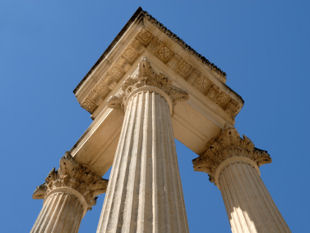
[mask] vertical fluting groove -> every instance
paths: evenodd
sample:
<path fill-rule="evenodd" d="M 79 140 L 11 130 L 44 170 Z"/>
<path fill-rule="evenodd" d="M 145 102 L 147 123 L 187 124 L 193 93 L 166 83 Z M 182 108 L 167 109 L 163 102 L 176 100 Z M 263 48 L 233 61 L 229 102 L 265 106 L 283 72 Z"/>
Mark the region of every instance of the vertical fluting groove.
<path fill-rule="evenodd" d="M 241 210 L 245 219 L 247 223 L 248 228 L 250 233 L 255 233 L 258 231 L 257 230 L 254 223 L 256 222 L 256 216 L 252 218 L 251 217 L 251 216 L 253 212 L 253 208 L 256 208 L 256 206 L 251 205 L 250 202 L 253 190 L 253 189 L 246 188 L 249 187 L 249 182 L 248 177 L 246 177 L 244 172 L 242 168 L 245 167 L 247 170 L 248 166 L 251 168 L 248 164 L 245 164 L 241 162 L 234 165 L 236 169 L 232 168 L 231 170 L 235 173 L 235 180 L 238 184 L 240 194 L 242 202 L 240 204 Z M 258 214 L 261 215 L 260 211 Z"/>
<path fill-rule="evenodd" d="M 141 166 L 141 158 L 142 144 L 143 126 L 142 128 L 143 123 L 144 105 L 144 95 L 140 93 L 139 98 L 138 119 L 138 123 L 136 129 L 137 133 L 136 135 L 136 139 L 133 154 L 136 158 L 136 166 L 134 170 L 134 175 L 135 181 L 133 185 L 133 199 L 132 197 L 133 203 L 130 211 L 131 215 L 128 220 L 130 220 L 129 224 L 130 228 L 130 232 L 132 233 L 137 231 L 137 225 L 139 200 L 139 190 Z M 124 227 L 126 228 L 125 224 Z"/>
<path fill-rule="evenodd" d="M 277 229 L 273 229 L 276 227 L 277 228 L 276 224 L 274 224 L 274 220 L 273 211 L 270 211 L 270 208 L 268 203 L 264 194 L 260 189 L 260 184 L 256 183 L 256 178 L 258 175 L 256 171 L 254 171 L 254 168 L 250 168 L 248 164 L 248 166 L 245 170 L 247 171 L 248 176 L 250 185 L 255 189 L 257 193 L 260 198 L 254 203 L 252 204 L 256 204 L 257 208 L 258 208 L 255 213 L 258 215 L 260 213 L 259 212 L 263 211 L 261 215 L 261 216 L 256 216 L 260 218 L 256 221 L 261 224 L 257 224 L 257 228 L 262 232 L 266 232 L 270 231 L 274 232 Z M 273 224 L 269 224 L 270 221 Z M 265 214 L 268 213 L 268 215 Z"/>
<path fill-rule="evenodd" d="M 227 167 L 225 171 L 228 179 L 227 180 L 228 185 L 229 183 L 229 188 L 231 191 L 231 196 L 233 205 L 232 208 L 233 209 L 232 216 L 233 216 L 232 220 L 235 221 L 236 221 L 238 228 L 238 232 L 245 232 L 244 229 L 244 224 L 240 215 L 240 209 L 237 207 L 239 207 L 237 203 L 239 202 L 238 197 L 235 195 L 234 194 L 236 193 L 234 181 L 234 179 L 231 175 L 229 171 L 231 167 Z"/>
<path fill-rule="evenodd" d="M 231 200 L 232 202 L 232 212 L 230 213 L 231 215 L 231 220 L 235 222 L 238 230 L 236 231 L 239 233 L 244 232 L 243 229 L 241 220 L 238 212 L 238 208 L 235 207 L 238 202 L 238 199 L 237 201 L 235 195 L 235 190 L 232 188 L 234 185 L 230 175 L 228 172 L 229 168 L 226 167 L 225 170 L 222 171 L 223 175 L 225 175 L 226 176 L 227 180 L 226 184 L 230 193 Z M 225 174 L 224 173 L 225 171 Z M 226 179 L 225 180 L 226 182 Z"/>
<path fill-rule="evenodd" d="M 78 228 L 76 227 L 79 226 L 81 221 L 82 220 L 81 215 L 83 212 L 83 207 L 80 205 L 82 204 L 77 201 L 76 204 L 77 204 L 76 209 L 78 210 L 74 217 L 73 223 L 72 223 L 74 227 L 70 228 L 72 229 L 71 232 L 72 233 L 77 233 L 78 229 L 77 231 Z"/>
<path fill-rule="evenodd" d="M 248 199 L 247 190 L 244 190 L 244 186 L 245 186 L 247 181 L 245 179 L 245 183 L 242 183 L 241 181 L 243 174 L 240 174 L 241 170 L 239 169 L 240 165 L 240 163 L 233 163 L 229 169 L 231 173 L 232 175 L 233 173 L 233 181 L 234 179 L 236 189 L 238 193 L 239 205 L 240 213 L 242 213 L 242 220 L 243 218 L 246 224 L 245 227 L 245 231 L 248 232 L 255 233 L 256 231 L 254 227 L 254 231 L 252 231 L 253 227 L 253 223 L 249 218 L 249 213 L 245 210 L 250 210 L 247 202 L 246 199 Z M 235 169 L 231 168 L 233 167 L 237 168 Z"/>
<path fill-rule="evenodd" d="M 249 230 L 249 226 L 246 220 L 242 210 L 241 208 L 242 198 L 243 198 L 241 193 L 240 191 L 240 187 L 238 187 L 237 182 L 238 177 L 234 173 L 234 169 L 231 168 L 237 164 L 233 164 L 228 167 L 226 172 L 228 173 L 230 178 L 231 178 L 231 188 L 235 191 L 232 191 L 238 195 L 235 195 L 236 205 L 236 211 L 238 215 L 241 227 L 242 227 L 243 232 L 247 232 L 246 233 L 250 232 Z"/>
<path fill-rule="evenodd" d="M 65 203 L 61 208 L 62 210 L 60 210 L 61 214 L 60 213 L 57 220 L 63 222 L 63 224 L 56 224 L 58 225 L 54 228 L 52 229 L 59 229 L 57 230 L 59 231 L 55 230 L 55 232 L 71 232 L 70 231 L 73 227 L 73 220 L 78 209 L 77 208 L 77 203 L 78 201 L 75 196 L 71 195 L 67 194 L 69 195 L 66 197 Z M 65 207 L 66 211 L 62 211 Z"/>
<path fill-rule="evenodd" d="M 63 217 L 61 217 L 65 220 L 62 220 L 66 223 L 61 227 L 61 232 L 67 232 L 69 233 L 73 227 L 75 212 L 77 212 L 77 201 L 75 197 L 74 196 L 70 196 L 70 199 L 68 200 L 66 205 L 68 205 L 67 209 L 67 211 L 63 213 Z M 68 208 L 69 207 L 70 205 L 70 208 Z"/>
<path fill-rule="evenodd" d="M 148 208 L 148 204 L 146 199 L 147 192 L 146 194 L 147 178 L 147 157 L 148 152 L 147 147 L 149 143 L 149 133 L 148 135 L 149 127 L 149 102 L 147 97 L 145 96 L 144 112 L 143 123 L 143 137 L 142 142 L 141 163 L 141 171 L 139 193 L 138 220 L 139 218 L 137 229 L 138 232 L 150 232 L 145 228 L 147 223 L 146 214 L 146 209 Z M 145 95 L 145 93 L 142 94 Z"/>
<path fill-rule="evenodd" d="M 226 177 L 223 175 L 224 169 L 220 175 L 221 179 L 220 183 L 221 191 L 223 190 L 222 195 L 226 194 L 226 199 L 228 203 L 228 207 L 226 208 L 230 211 L 227 211 L 227 213 L 231 227 L 233 233 L 236 233 L 238 229 L 238 227 L 234 221 L 232 221 L 233 206 L 232 199 L 226 180 Z"/>
<path fill-rule="evenodd" d="M 267 233 L 271 232 L 276 233 L 291 232 L 282 217 L 255 168 L 248 164 L 243 162 L 238 162 L 236 163 L 232 163 L 222 170 L 219 179 L 221 191 L 223 197 L 227 212 L 230 217 L 230 222 L 233 233 L 243 233 L 247 232 L 254 233 Z"/>
<path fill-rule="evenodd" d="M 251 169 L 252 182 L 254 182 L 257 190 L 260 192 L 260 196 L 262 196 L 262 201 L 265 205 L 265 209 L 269 211 L 269 215 L 272 215 L 265 219 L 268 221 L 270 227 L 277 228 L 276 230 L 279 232 L 284 232 L 282 231 L 287 229 L 282 229 L 281 224 L 282 226 L 281 222 L 285 222 L 284 221 L 282 217 L 281 220 L 278 218 L 276 212 L 279 210 L 273 205 L 273 201 L 271 198 L 270 194 L 265 192 L 264 191 L 265 186 L 264 185 L 257 173 L 254 173 Z M 271 216 L 273 217 L 271 218 L 270 218 Z"/>
<path fill-rule="evenodd" d="M 161 102 L 160 101 L 161 97 L 157 94 L 156 97 L 158 105 L 158 110 L 159 110 L 157 114 L 158 120 L 160 122 L 158 130 L 161 144 L 160 142 L 160 157 L 156 155 L 157 161 L 159 161 L 162 168 L 162 174 L 165 174 L 165 176 L 161 176 L 157 177 L 162 181 L 163 186 L 162 195 L 162 202 L 159 204 L 162 206 L 163 212 L 162 220 L 163 222 L 158 224 L 161 225 L 162 223 L 162 227 L 161 231 L 166 232 L 164 231 L 171 232 L 173 228 L 172 224 L 168 224 L 171 220 L 170 215 L 170 206 L 169 204 L 171 203 L 168 197 L 169 197 L 169 182 L 166 181 L 171 177 L 169 168 L 169 164 L 167 162 L 167 156 L 166 149 L 168 145 L 165 141 L 167 139 L 165 139 L 167 135 L 162 133 L 166 126 L 165 126 L 163 116 L 164 107 L 163 107 Z M 161 161 L 158 160 L 160 159 Z"/>
<path fill-rule="evenodd" d="M 61 214 L 61 210 L 62 211 L 68 197 L 68 194 L 64 193 L 60 193 L 59 196 L 59 202 L 54 206 L 52 214 L 50 216 L 50 220 L 47 226 L 46 227 L 45 231 L 47 232 L 52 231 L 49 229 L 53 229 L 57 221 L 57 217 Z"/>
<path fill-rule="evenodd" d="M 146 92 L 146 99 L 147 101 L 145 105 L 147 108 L 147 128 L 145 137 L 147 138 L 147 144 L 144 156 L 145 156 L 146 164 L 146 168 L 145 172 L 146 172 L 145 194 L 145 198 L 144 219 L 145 223 L 144 232 L 152 232 L 153 224 L 153 210 L 152 201 L 153 199 L 152 194 L 153 194 L 152 190 L 153 186 L 152 182 L 153 178 L 152 177 L 153 173 L 152 152 L 152 145 L 155 144 L 156 146 L 156 142 L 153 143 L 153 132 L 152 123 L 153 119 L 152 117 L 151 96 L 151 92 Z"/>
<path fill-rule="evenodd" d="M 71 218 L 70 218 L 75 211 L 76 213 L 76 209 L 74 208 L 76 203 L 74 201 L 74 196 L 69 194 L 65 194 L 64 199 L 63 205 L 59 207 L 59 212 L 56 219 L 55 224 L 52 231 L 50 232 L 68 232 L 69 229 L 65 229 L 68 228 L 72 228 L 72 224 L 70 221 Z M 57 224 L 58 221 L 62 223 L 63 224 Z"/>
<path fill-rule="evenodd" d="M 128 193 L 128 188 L 130 188 L 130 178 L 133 176 L 129 176 L 130 174 L 130 166 L 132 162 L 134 157 L 135 157 L 132 152 L 134 143 L 135 143 L 136 135 L 135 130 L 138 122 L 139 102 L 139 98 L 141 94 L 138 94 L 133 97 L 133 102 L 134 100 L 137 107 L 137 108 L 135 112 L 136 113 L 134 119 L 134 124 L 131 130 L 131 138 L 133 139 L 129 144 L 128 142 L 128 147 L 126 151 L 126 162 L 123 169 L 125 170 L 124 177 L 122 185 L 122 194 L 120 200 L 119 210 L 120 209 L 124 210 L 125 214 L 121 214 L 118 211 L 117 229 L 122 229 L 124 226 L 124 217 L 126 217 L 126 212 L 127 212 L 125 207 L 127 195 L 130 191 Z M 126 230 L 129 226 L 127 224 Z M 116 230 L 119 231 L 121 230 Z"/>
<path fill-rule="evenodd" d="M 249 229 L 251 233 L 256 233 L 257 231 L 254 224 L 256 221 L 257 217 L 255 215 L 251 220 L 250 216 L 253 212 L 253 208 L 256 208 L 256 206 L 252 206 L 250 203 L 250 199 L 253 194 L 251 193 L 255 190 L 249 188 L 249 184 L 248 177 L 244 174 L 246 174 L 244 170 L 245 168 L 246 170 L 248 165 L 243 163 L 237 163 L 234 165 L 238 169 L 233 169 L 237 174 L 235 179 L 238 183 L 239 188 L 241 192 L 242 198 L 241 208 L 244 214 L 246 220 L 248 224 Z"/>
<path fill-rule="evenodd" d="M 43 207 L 39 214 L 39 215 L 32 228 L 30 232 L 31 233 L 35 233 L 37 229 L 40 225 L 40 224 L 42 221 L 43 215 L 44 215 L 46 211 L 48 206 L 49 206 L 50 200 L 49 198 L 43 202 Z"/>
<path fill-rule="evenodd" d="M 50 195 L 45 201 L 44 199 L 43 207 L 31 231 L 31 233 L 37 233 L 39 229 L 42 225 L 42 224 L 45 220 L 45 218 L 44 218 L 46 215 L 50 207 L 51 203 L 54 200 L 50 198 L 52 196 Z M 51 194 L 54 195 L 56 194 Z"/>
<path fill-rule="evenodd" d="M 152 200 L 153 212 L 154 222 L 152 232 L 154 233 L 158 233 L 159 231 L 158 227 L 159 223 L 159 216 L 158 195 L 158 191 L 157 186 L 162 187 L 160 184 L 161 181 L 157 179 L 158 174 L 157 170 L 158 168 L 158 164 L 156 158 L 156 154 L 158 154 L 157 142 L 159 141 L 158 138 L 158 134 L 156 130 L 152 130 L 152 138 L 156 142 L 152 144 L 152 158 L 153 168 L 152 173 L 153 171 L 152 178 L 152 187 L 153 185 L 152 191 L 152 195 L 153 199 Z M 155 92 L 152 92 L 151 96 L 152 108 L 152 129 L 156 129 L 158 125 L 158 118 L 156 118 L 156 115 L 158 111 L 158 109 Z"/>
<path fill-rule="evenodd" d="M 253 199 L 254 201 L 255 196 L 259 196 L 260 198 L 255 201 L 256 202 L 252 201 L 249 202 L 249 206 L 252 206 L 253 211 L 251 213 L 251 209 L 248 210 L 254 223 L 255 227 L 256 228 L 258 232 L 267 232 L 263 230 L 265 229 L 264 225 L 268 223 L 270 220 L 266 214 L 266 210 L 269 211 L 268 208 L 265 203 L 264 196 L 261 195 L 260 191 L 258 191 L 258 188 L 253 179 L 256 179 L 252 176 L 258 175 L 257 171 L 251 166 L 247 164 L 243 163 L 242 169 L 243 168 L 247 183 L 245 184 L 248 190 L 253 190 L 253 195 L 252 199 L 250 196 L 250 200 Z M 272 229 L 269 230 L 273 231 Z"/>
<path fill-rule="evenodd" d="M 161 133 L 162 129 L 162 109 L 161 104 L 158 100 L 160 96 L 154 92 L 154 100 L 156 108 L 156 112 L 154 112 L 154 117 L 156 120 L 156 139 L 155 137 L 156 143 L 153 145 L 156 150 L 156 155 L 154 152 L 153 156 L 155 163 L 156 167 L 154 167 L 155 173 L 156 171 L 156 176 L 154 176 L 154 185 L 156 188 L 157 193 L 156 194 L 156 205 L 153 207 L 157 209 L 157 219 L 158 221 L 156 225 L 154 223 L 154 229 L 156 226 L 157 232 L 165 232 L 165 227 L 167 224 L 168 219 L 166 217 L 167 208 L 169 208 L 167 198 L 166 192 L 166 188 L 167 184 L 165 182 L 165 177 L 160 174 L 166 174 L 166 164 L 165 162 L 163 137 Z"/>
<path fill-rule="evenodd" d="M 221 189 L 221 191 L 223 198 L 227 213 L 228 218 L 231 226 L 231 229 L 233 233 L 237 232 L 237 229 L 235 224 L 231 219 L 231 214 L 230 214 L 232 211 L 232 205 L 230 195 L 225 184 L 225 176 L 222 175 L 222 172 L 221 175 L 219 177 L 219 182 Z"/>
<path fill-rule="evenodd" d="M 163 185 L 163 201 L 161 204 L 165 203 L 164 204 L 163 220 L 164 222 L 162 231 L 173 232 L 174 226 L 173 227 L 174 223 L 170 220 L 172 219 L 171 212 L 173 212 L 173 209 L 171 207 L 172 200 L 169 194 L 171 193 L 171 183 L 170 185 L 171 171 L 169 161 L 169 155 L 167 152 L 168 147 L 170 146 L 167 139 L 168 135 L 161 132 L 164 132 L 166 128 L 167 130 L 166 120 L 167 120 L 165 116 L 164 115 L 165 108 L 164 107 L 166 103 L 161 103 L 162 97 L 158 95 L 156 96 L 159 107 L 159 110 L 157 114 L 158 119 L 161 123 L 159 126 L 158 130 L 161 135 L 160 154 L 160 156 L 157 156 L 157 160 L 159 159 L 163 160 L 161 162 L 162 170 L 164 175 L 158 178 L 162 179 Z M 168 223 L 171 222 L 171 224 Z"/>
<path fill-rule="evenodd" d="M 165 149 L 165 153 L 167 168 L 167 172 L 168 174 L 166 178 L 167 182 L 167 188 L 169 193 L 171 193 L 172 194 L 168 195 L 170 197 L 169 202 L 170 203 L 171 203 L 169 207 L 169 214 L 171 223 L 171 232 L 182 232 L 182 230 L 179 225 L 180 219 L 179 200 L 178 195 L 176 167 L 175 168 L 174 153 L 173 148 L 174 142 L 170 140 L 171 135 L 170 134 L 170 130 L 169 130 L 167 134 L 166 136 L 165 134 L 165 140 L 167 141 L 167 145 L 170 145 L 163 148 Z M 165 125 L 162 126 L 168 128 L 166 129 L 170 129 L 169 125 L 170 121 L 169 123 L 166 119 Z M 173 218 L 175 218 L 175 221 L 173 221 Z M 164 111 L 166 110 L 165 108 Z"/>
<path fill-rule="evenodd" d="M 75 220 L 73 224 L 74 224 L 74 228 L 73 226 L 72 229 L 71 233 L 78 233 L 78 231 L 83 215 L 82 217 L 83 213 L 83 207 L 79 201 L 78 203 L 78 207 L 77 207 L 79 211 L 78 212 L 76 215 Z"/>
<path fill-rule="evenodd" d="M 134 128 L 136 140 L 133 143 L 129 173 L 128 175 L 130 179 L 128 180 L 127 187 L 128 196 L 126 201 L 124 211 L 126 211 L 122 231 L 127 233 L 136 231 L 136 227 L 133 219 L 136 219 L 137 211 L 136 211 L 138 204 L 138 200 L 135 198 L 137 190 L 136 188 L 139 183 L 139 173 L 140 159 L 141 137 L 141 128 L 142 130 L 141 123 L 142 119 L 141 114 L 142 116 L 143 95 L 139 94 L 137 97 L 138 104 L 137 115 L 137 120 L 136 118 L 137 123 Z"/>
<path fill-rule="evenodd" d="M 49 221 L 54 210 L 57 205 L 61 200 L 61 193 L 57 193 L 57 194 L 51 205 L 51 206 L 48 210 L 44 218 L 43 224 L 41 226 L 38 232 L 44 232 L 46 227 L 47 227 L 48 221 Z M 55 204 L 56 202 L 56 206 Z"/>
<path fill-rule="evenodd" d="M 59 201 L 54 207 L 54 209 L 50 216 L 50 220 L 48 225 L 47 225 L 45 230 L 46 232 L 50 232 L 53 227 L 54 227 L 57 220 L 57 215 L 61 214 L 60 213 L 60 211 L 65 204 L 65 201 L 68 195 L 69 194 L 61 193 L 59 195 Z"/>
<path fill-rule="evenodd" d="M 44 215 L 35 224 L 30 233 L 60 233 L 64 232 L 68 233 L 72 232 L 72 228 L 77 230 L 73 231 L 73 232 L 77 232 L 81 219 L 83 212 L 83 208 L 78 199 L 70 194 L 61 192 L 57 192 L 48 196 L 44 204 L 46 207 L 41 210 L 45 210 Z"/>
<path fill-rule="evenodd" d="M 116 181 L 118 177 L 118 175 L 113 175 L 115 176 L 110 176 L 110 178 L 105 198 L 99 222 L 97 229 L 97 233 L 103 226 L 105 231 L 107 227 L 107 226 L 106 222 L 101 220 L 105 218 L 105 216 L 112 214 L 111 213 L 111 211 L 106 211 L 106 209 L 111 210 L 112 200 L 113 195 L 114 197 Z M 127 127 L 128 124 L 131 119 L 131 111 L 126 111 L 119 141 L 116 152 L 114 161 L 112 166 L 111 173 L 112 174 L 116 173 L 117 170 L 121 161 L 122 156 L 118 156 L 120 153 L 121 155 L 124 148 L 124 142 L 126 138 L 129 127 Z M 127 108 L 131 108 L 132 106 L 132 102 L 129 102 Z"/>
<path fill-rule="evenodd" d="M 55 202 L 57 201 L 58 193 L 54 193 L 47 197 L 48 201 L 46 209 L 42 216 L 42 218 L 41 222 L 39 222 L 35 231 L 36 232 L 43 232 L 40 230 L 44 225 L 45 223 L 48 219 L 48 217 L 47 217 L 51 211 L 52 207 L 53 207 L 54 203 Z"/>
<path fill-rule="evenodd" d="M 123 167 L 120 169 L 125 171 L 123 181 L 120 186 L 121 190 L 122 190 L 121 195 L 121 197 L 119 201 L 119 206 L 117 212 L 116 212 L 118 217 L 117 222 L 117 232 L 121 231 L 121 229 L 123 226 L 123 216 L 124 216 L 123 212 L 122 212 L 118 210 L 122 210 L 126 211 L 126 209 L 124 209 L 124 203 L 127 193 L 128 176 L 128 172 L 129 166 L 133 156 L 132 155 L 133 143 L 135 140 L 136 135 L 135 134 L 135 130 L 137 123 L 137 116 L 139 104 L 139 100 L 141 95 L 141 93 L 139 93 L 132 97 L 132 101 L 134 102 L 135 106 L 133 118 L 132 127 L 130 128 L 130 132 L 129 137 L 130 135 L 130 140 L 127 140 L 126 148 L 124 152 L 125 153 L 124 157 L 124 161 L 126 161 L 122 163 Z"/>
<path fill-rule="evenodd" d="M 260 206 L 262 209 L 262 204 L 264 204 L 264 210 L 268 210 L 269 214 L 268 218 L 266 214 L 264 216 L 264 220 L 265 224 L 263 224 L 263 228 L 266 228 L 265 225 L 269 225 L 270 227 L 266 227 L 269 228 L 271 227 L 274 228 L 273 230 L 277 232 L 283 232 L 279 226 L 277 219 L 278 221 L 278 219 L 275 213 L 275 210 L 277 210 L 277 208 L 275 209 L 272 208 L 272 204 L 267 202 L 270 196 L 269 193 L 267 196 L 263 191 L 264 185 L 262 182 L 258 182 L 257 178 L 259 178 L 257 172 L 252 169 L 250 171 L 248 168 L 249 173 L 250 173 L 252 178 L 251 180 L 256 189 L 260 194 L 258 194 L 262 197 L 261 200 Z M 270 230 L 269 229 L 265 229 L 265 232 L 267 232 Z"/>
<path fill-rule="evenodd" d="M 269 201 L 270 205 L 274 210 L 276 216 L 278 220 L 279 225 L 278 226 L 282 232 L 290 232 L 290 231 L 287 224 L 284 220 L 280 212 L 272 199 L 272 198 L 264 184 L 262 180 L 261 181 L 261 177 L 257 176 L 258 183 L 260 183 L 260 187 L 261 187 L 265 195 Z"/>
<path fill-rule="evenodd" d="M 278 222 L 277 227 L 278 227 L 280 231 L 285 232 L 291 232 L 287 229 L 289 229 L 286 223 L 281 215 L 272 198 L 268 191 L 263 183 L 263 182 L 259 176 L 257 176 L 256 179 L 258 184 L 259 184 L 262 191 L 262 192 L 266 198 L 270 208 Z M 273 210 L 275 211 L 272 211 Z"/>
<path fill-rule="evenodd" d="M 173 128 L 172 127 L 172 121 L 170 117 L 168 117 L 167 120 L 168 126 L 167 126 L 169 135 L 168 140 L 169 138 L 169 144 L 172 151 L 171 152 L 172 160 L 171 162 L 173 166 L 174 167 L 177 190 L 176 195 L 178 201 L 177 206 L 179 210 L 178 212 L 179 214 L 179 218 L 178 225 L 180 229 L 180 231 L 183 231 L 188 232 L 189 230 L 187 220 L 185 205 L 183 194 L 183 191 L 179 169 L 177 156 L 174 138 Z M 169 110 L 169 108 L 167 104 L 165 109 Z"/>
<path fill-rule="evenodd" d="M 122 192 L 117 192 L 121 187 L 122 189 L 122 185 L 118 184 L 118 182 L 121 178 L 123 169 L 121 168 L 127 164 L 123 162 L 127 158 L 122 155 L 126 153 L 126 148 L 128 148 L 128 140 L 126 140 L 126 138 L 132 136 L 132 129 L 134 125 L 135 117 L 135 111 L 128 111 L 128 124 L 129 127 L 125 127 L 124 137 L 122 143 L 119 143 L 118 153 L 116 155 L 117 163 L 111 173 L 116 175 L 115 179 L 114 179 L 111 187 L 108 186 L 108 197 L 106 197 L 106 200 L 110 200 L 110 207 L 109 209 L 105 211 L 108 216 L 113 215 L 115 215 L 115 211 L 117 215 L 118 213 L 114 206 L 117 206 L 120 197 L 116 195 Z M 104 221 L 103 223 L 105 227 L 105 231 L 109 232 L 113 230 L 117 231 L 117 224 L 118 216 L 113 216 L 111 221 L 107 222 Z M 137 104 L 133 101 L 130 101 L 129 105 L 128 107 L 136 109 Z M 112 193 L 111 195 L 110 193 L 110 189 Z M 113 176 L 111 176 L 113 180 Z"/>
<path fill-rule="evenodd" d="M 238 230 L 240 233 L 240 226 L 238 221 L 237 223 L 234 219 L 236 214 L 234 212 L 234 205 L 232 196 L 228 186 L 224 186 L 226 187 L 226 191 L 229 196 L 229 198 L 228 198 L 230 202 L 230 212 L 228 213 L 230 221 L 233 231 L 233 233 L 238 233 Z M 223 176 L 224 182 L 226 185 L 228 184 L 227 179 L 227 177 L 225 176 Z"/>

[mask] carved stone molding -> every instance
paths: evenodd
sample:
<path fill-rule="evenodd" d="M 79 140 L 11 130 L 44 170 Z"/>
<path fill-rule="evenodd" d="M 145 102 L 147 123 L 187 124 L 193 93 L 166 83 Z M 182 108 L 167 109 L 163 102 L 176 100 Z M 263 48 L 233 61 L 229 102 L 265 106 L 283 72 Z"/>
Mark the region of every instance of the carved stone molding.
<path fill-rule="evenodd" d="M 271 163 L 271 159 L 267 151 L 262 150 L 255 147 L 253 143 L 248 137 L 243 135 L 242 139 L 235 128 L 228 128 L 222 130 L 219 136 L 210 141 L 207 146 L 207 150 L 201 155 L 197 158 L 193 160 L 194 170 L 199 171 L 205 172 L 209 174 L 209 178 L 211 182 L 215 182 L 216 171 L 223 162 L 233 157 L 237 158 L 242 162 L 246 162 L 246 160 L 253 161 L 257 167 L 267 163 Z"/>
<path fill-rule="evenodd" d="M 67 153 L 61 158 L 60 162 L 60 166 L 59 170 L 53 169 L 51 171 L 48 175 L 43 184 L 37 187 L 33 194 L 33 199 L 44 199 L 50 194 L 56 191 L 61 191 L 70 193 L 76 196 L 86 204 L 86 210 L 91 208 L 96 202 L 96 196 L 106 191 L 108 181 L 102 178 L 94 173 L 86 167 L 80 164 L 76 161 L 72 157 L 69 152 L 65 152 Z"/>
<path fill-rule="evenodd" d="M 172 108 L 174 104 L 179 101 L 184 101 L 188 99 L 188 94 L 183 90 L 172 85 L 170 80 L 162 73 L 156 73 L 153 69 L 150 63 L 146 57 L 143 57 L 138 65 L 138 69 L 131 77 L 126 80 L 122 86 L 122 92 L 117 96 L 113 96 L 109 101 L 109 107 L 116 108 L 123 108 L 126 104 L 127 100 L 133 95 L 138 92 L 143 91 L 154 91 L 163 96 Z"/>
<path fill-rule="evenodd" d="M 146 12 L 141 11 L 141 19 L 139 25 L 134 30 L 133 36 L 129 41 L 128 38 L 114 46 L 120 50 L 115 49 L 120 56 L 112 55 L 113 59 L 104 59 L 96 65 L 96 69 L 93 68 L 87 76 L 92 84 L 90 86 L 81 88 L 81 84 L 74 91 L 82 107 L 91 113 L 94 113 L 100 104 L 108 97 L 110 93 L 122 79 L 141 55 L 146 51 L 159 59 L 169 69 L 173 71 L 201 93 L 207 98 L 216 104 L 233 120 L 241 109 L 243 104 L 243 99 L 225 85 L 226 74 L 205 58 L 197 53 L 161 24 Z M 203 68 L 194 61 L 198 58 L 204 64 Z M 120 37 L 116 40 L 122 40 Z M 182 50 L 178 47 L 181 46 Z"/>

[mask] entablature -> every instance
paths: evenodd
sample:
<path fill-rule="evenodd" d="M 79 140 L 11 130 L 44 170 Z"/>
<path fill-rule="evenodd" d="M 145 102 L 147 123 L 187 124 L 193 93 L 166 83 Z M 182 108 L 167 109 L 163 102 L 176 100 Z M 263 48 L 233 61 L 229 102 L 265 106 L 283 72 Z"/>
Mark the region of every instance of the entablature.
<path fill-rule="evenodd" d="M 194 152 L 200 154 L 205 151 L 206 143 L 212 138 L 219 133 L 224 126 L 233 126 L 235 117 L 243 106 L 243 99 L 225 84 L 226 80 L 226 74 L 198 53 L 147 13 L 139 8 L 94 66 L 76 88 L 74 93 L 81 106 L 89 112 L 94 120 L 85 133 L 71 150 L 71 154 L 79 161 L 86 164 L 99 174 L 104 174 L 112 164 L 113 158 L 122 124 L 123 112 L 109 107 L 108 100 L 117 94 L 126 80 L 130 77 L 143 57 L 147 57 L 155 70 L 167 76 L 175 86 L 180 88 L 188 93 L 189 99 L 175 106 L 172 121 L 175 137 Z"/>

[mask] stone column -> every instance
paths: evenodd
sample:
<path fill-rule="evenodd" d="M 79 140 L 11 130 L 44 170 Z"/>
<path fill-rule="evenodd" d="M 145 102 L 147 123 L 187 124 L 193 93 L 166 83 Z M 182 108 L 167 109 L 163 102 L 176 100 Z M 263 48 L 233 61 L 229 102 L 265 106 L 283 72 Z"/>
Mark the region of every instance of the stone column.
<path fill-rule="evenodd" d="M 149 62 L 143 58 L 134 74 L 125 83 L 123 87 L 123 94 L 117 98 L 113 98 L 110 102 L 113 107 L 123 105 L 125 116 L 119 141 L 113 164 L 108 187 L 98 227 L 97 233 L 164 233 L 183 233 L 188 232 L 187 220 L 175 148 L 174 139 L 170 114 L 176 101 L 186 99 L 187 95 L 184 91 L 172 86 L 166 77 L 153 71 Z"/>
<path fill-rule="evenodd" d="M 273 201 L 260 176 L 259 166 L 263 164 L 272 162 L 269 154 L 265 151 L 255 148 L 250 139 L 244 136 L 242 139 L 234 128 L 223 129 L 219 137 L 209 143 L 207 147 L 207 151 L 199 157 L 193 160 L 194 168 L 197 171 L 202 171 L 208 173 L 211 181 L 215 183 L 221 191 L 225 204 L 231 227 L 233 233 L 285 233 L 290 231 L 287 225 Z"/>
<path fill-rule="evenodd" d="M 82 219 L 86 212 L 95 204 L 97 195 L 105 192 L 107 184 L 107 180 L 104 180 L 99 176 L 93 173 L 87 168 L 77 163 L 68 152 L 60 161 L 60 168 L 57 172 L 54 168 L 46 178 L 45 183 L 37 187 L 33 195 L 33 199 L 44 199 L 44 203 L 42 208 L 30 233 L 77 233 Z"/>

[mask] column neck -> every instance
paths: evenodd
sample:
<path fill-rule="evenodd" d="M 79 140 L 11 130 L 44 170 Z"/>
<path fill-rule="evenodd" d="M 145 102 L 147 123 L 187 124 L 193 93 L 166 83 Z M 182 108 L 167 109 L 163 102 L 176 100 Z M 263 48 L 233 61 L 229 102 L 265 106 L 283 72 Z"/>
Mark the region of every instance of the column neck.
<path fill-rule="evenodd" d="M 83 207 L 83 216 L 84 216 L 89 208 L 90 208 L 88 203 L 84 196 L 85 195 L 83 195 L 75 189 L 68 187 L 56 187 L 49 192 L 48 192 L 44 198 L 44 202 L 46 201 L 49 196 L 55 193 L 66 193 L 75 196 L 79 201 Z"/>
<path fill-rule="evenodd" d="M 220 190 L 220 184 L 219 179 L 222 172 L 225 168 L 232 165 L 236 163 L 242 163 L 247 164 L 255 168 L 258 173 L 258 175 L 260 175 L 260 171 L 258 166 L 256 162 L 251 159 L 247 158 L 249 157 L 239 156 L 234 156 L 228 158 L 221 163 L 219 164 L 214 173 L 214 182 Z"/>
<path fill-rule="evenodd" d="M 134 96 L 142 92 L 156 92 L 154 93 L 158 94 L 164 98 L 169 106 L 170 112 L 171 115 L 173 112 L 173 102 L 170 96 L 165 92 L 161 89 L 157 87 L 148 85 L 144 85 L 144 86 L 134 89 L 127 97 L 126 99 L 126 103 L 124 103 L 124 106 L 127 106 L 128 101 Z"/>
<path fill-rule="evenodd" d="M 202 171 L 208 173 L 211 182 L 218 184 L 217 180 L 222 170 L 228 165 L 235 162 L 241 162 L 246 163 L 254 167 L 259 171 L 259 167 L 263 164 L 270 163 L 271 159 L 269 155 L 266 151 L 256 148 L 250 139 L 245 136 L 241 138 L 235 128 L 222 129 L 218 137 L 214 138 L 207 144 L 206 151 L 201 155 L 197 158 L 193 160 L 194 170 L 198 171 Z"/>

